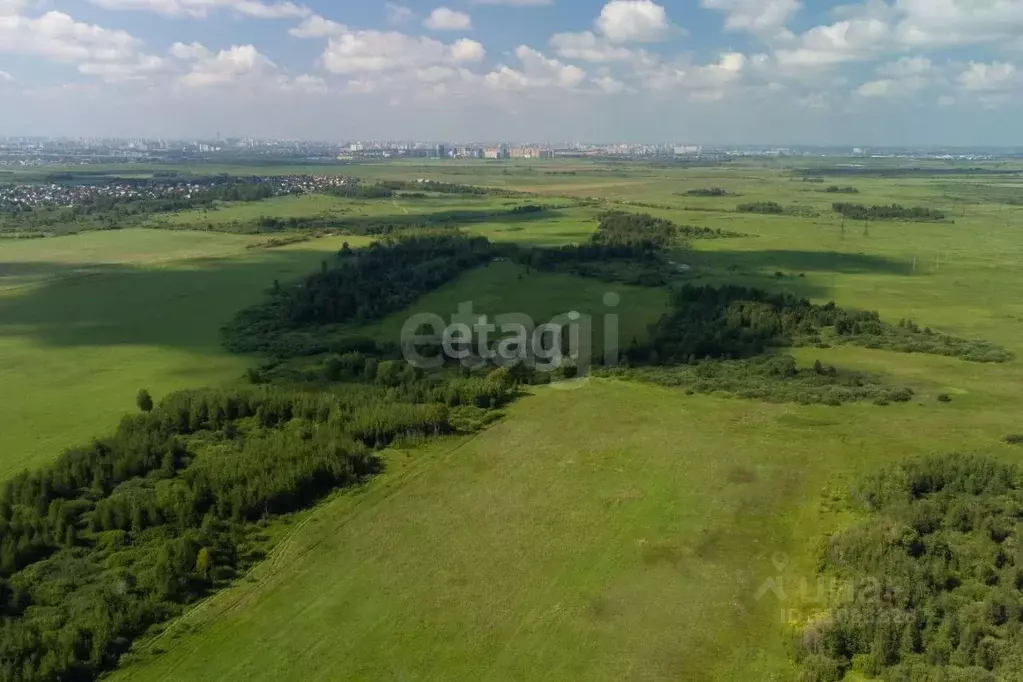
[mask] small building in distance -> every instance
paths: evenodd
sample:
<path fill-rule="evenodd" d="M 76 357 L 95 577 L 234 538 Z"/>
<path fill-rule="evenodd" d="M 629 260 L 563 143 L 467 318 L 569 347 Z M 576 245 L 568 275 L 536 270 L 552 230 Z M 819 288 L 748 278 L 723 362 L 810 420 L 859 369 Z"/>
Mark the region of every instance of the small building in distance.
<path fill-rule="evenodd" d="M 553 150 L 539 147 L 514 147 L 509 150 L 509 158 L 540 159 L 553 158 Z"/>

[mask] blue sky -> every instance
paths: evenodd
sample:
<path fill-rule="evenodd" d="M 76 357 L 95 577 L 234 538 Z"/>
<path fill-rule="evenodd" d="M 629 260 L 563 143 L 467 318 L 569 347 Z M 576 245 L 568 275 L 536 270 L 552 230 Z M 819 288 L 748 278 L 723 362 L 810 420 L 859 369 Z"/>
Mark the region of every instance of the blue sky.
<path fill-rule="evenodd" d="M 1023 145 L 1023 0 L 394 0 L 0 0 L 0 134 L 203 136 L 215 134 L 307 139 L 602 140 L 724 143 L 890 145 Z"/>

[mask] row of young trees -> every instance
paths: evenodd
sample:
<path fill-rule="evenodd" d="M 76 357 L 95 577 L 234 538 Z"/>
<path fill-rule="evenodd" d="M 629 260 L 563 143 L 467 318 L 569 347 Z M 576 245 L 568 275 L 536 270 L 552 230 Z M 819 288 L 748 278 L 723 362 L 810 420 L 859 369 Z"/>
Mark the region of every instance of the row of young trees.
<path fill-rule="evenodd" d="M 768 201 L 754 202 L 741 204 L 737 206 L 737 211 L 743 213 L 774 215 L 778 215 L 786 213 L 784 207 L 776 202 Z"/>
<path fill-rule="evenodd" d="M 728 196 L 730 193 L 725 189 L 717 187 L 711 188 L 701 188 L 688 190 L 685 194 L 689 196 L 712 197 L 721 197 Z"/>
<path fill-rule="evenodd" d="M 384 236 L 413 229 L 434 228 L 448 228 L 491 221 L 512 220 L 544 213 L 554 210 L 551 206 L 536 204 L 525 204 L 498 210 L 455 210 L 430 213 L 395 216 L 366 217 L 324 216 L 279 218 L 275 217 L 261 217 L 252 222 L 231 225 L 227 231 L 242 232 L 268 232 L 297 231 L 318 232 L 333 231 L 348 235 L 369 236 Z"/>
<path fill-rule="evenodd" d="M 112 665 L 147 628 L 181 611 L 183 606 L 231 580 L 238 570 L 259 557 L 253 537 L 258 519 L 307 507 L 332 489 L 355 483 L 379 470 L 375 449 L 400 438 L 426 438 L 479 424 L 483 415 L 513 397 L 514 381 L 505 369 L 478 376 L 424 378 L 396 370 L 396 364 L 363 358 L 358 382 L 308 390 L 271 385 L 233 390 L 194 390 L 171 395 L 154 408 L 147 393 L 138 395 L 140 413 L 124 419 L 114 434 L 68 451 L 48 467 L 13 477 L 0 490 L 0 679 L 18 682 L 89 680 Z"/>
<path fill-rule="evenodd" d="M 897 204 L 868 206 L 860 204 L 846 203 L 834 203 L 833 211 L 849 219 L 860 220 L 896 220 L 919 221 L 939 221 L 946 219 L 946 214 L 940 210 L 921 207 L 905 207 Z"/>

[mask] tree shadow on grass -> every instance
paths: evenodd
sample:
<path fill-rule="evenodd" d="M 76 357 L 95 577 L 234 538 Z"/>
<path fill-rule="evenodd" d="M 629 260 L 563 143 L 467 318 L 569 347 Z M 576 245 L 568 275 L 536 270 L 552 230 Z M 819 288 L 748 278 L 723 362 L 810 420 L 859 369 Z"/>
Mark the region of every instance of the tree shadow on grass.
<path fill-rule="evenodd" d="M 489 222 L 516 223 L 527 223 L 562 218 L 564 213 L 557 209 L 544 209 L 529 211 L 501 210 L 476 210 L 472 209 L 462 210 L 455 209 L 428 213 L 391 214 L 375 216 L 345 216 L 329 219 L 330 225 L 334 227 L 359 231 L 372 230 L 381 228 L 422 226 L 427 227 L 457 227 L 483 224 Z"/>
<path fill-rule="evenodd" d="M 285 281 L 309 274 L 333 257 L 326 251 L 288 249 L 252 252 L 241 257 L 194 260 L 148 268 L 125 265 L 76 266 L 63 263 L 6 264 L 24 276 L 52 275 L 25 288 L 4 291 L 0 297 L 0 337 L 28 337 L 43 346 L 72 347 L 127 345 L 166 347 L 210 354 L 222 353 L 220 329 L 241 309 L 261 301 L 275 280 Z M 908 264 L 868 255 L 799 251 L 693 251 L 684 256 L 694 267 L 693 274 L 705 283 L 733 283 L 787 291 L 817 300 L 831 297 L 831 291 L 812 276 L 819 273 L 910 275 Z"/>
<path fill-rule="evenodd" d="M 91 263 L 69 263 L 0 261 L 0 291 L 11 288 L 15 288 L 31 284 L 40 279 L 49 279 L 55 277 L 62 277 L 93 272 L 103 267 L 103 264 Z"/>
<path fill-rule="evenodd" d="M 241 257 L 194 260 L 148 268 L 119 264 L 80 266 L 76 268 L 65 263 L 36 263 L 16 268 L 25 277 L 46 277 L 22 288 L 7 289 L 0 296 L 0 337 L 30 337 L 41 345 L 69 347 L 128 345 L 168 347 L 206 353 L 221 353 L 220 329 L 239 310 L 261 300 L 275 280 L 285 281 L 310 273 L 332 257 L 328 251 L 290 250 L 258 251 Z"/>
<path fill-rule="evenodd" d="M 911 263 L 863 253 L 846 253 L 823 251 L 769 250 L 765 251 L 692 251 L 693 261 L 711 271 L 757 273 L 809 274 L 823 272 L 843 274 L 871 274 L 908 276 L 912 274 Z"/>
<path fill-rule="evenodd" d="M 786 292 L 817 301 L 825 301 L 834 299 L 834 289 L 820 276 L 842 275 L 912 276 L 912 263 L 871 255 L 821 251 L 776 250 L 758 251 L 696 251 L 682 254 L 678 259 L 692 266 L 693 278 L 704 284 L 734 284 Z"/>

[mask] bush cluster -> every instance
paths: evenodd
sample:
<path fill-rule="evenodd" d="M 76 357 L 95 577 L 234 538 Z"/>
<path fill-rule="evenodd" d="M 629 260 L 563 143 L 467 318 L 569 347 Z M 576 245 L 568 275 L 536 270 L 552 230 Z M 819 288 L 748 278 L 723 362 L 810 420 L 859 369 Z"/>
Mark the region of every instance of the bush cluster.
<path fill-rule="evenodd" d="M 743 213 L 778 215 L 785 213 L 784 207 L 775 202 L 766 201 L 764 202 L 757 202 L 741 204 L 737 207 L 737 211 Z"/>
<path fill-rule="evenodd" d="M 988 681 L 1018 679 L 1023 652 L 1023 565 L 1019 550 L 1019 520 L 1023 513 L 1023 486 L 1019 469 L 985 456 L 945 455 L 915 460 L 889 468 L 864 482 L 855 496 L 867 516 L 863 521 L 833 536 L 822 550 L 821 563 L 823 575 L 846 587 L 829 596 L 826 615 L 813 620 L 798 634 L 797 655 L 803 669 L 803 679 L 820 682 L 841 680 L 850 670 L 870 679 L 915 682 L 942 680 Z"/>

